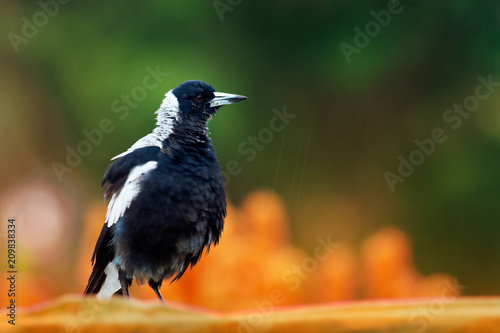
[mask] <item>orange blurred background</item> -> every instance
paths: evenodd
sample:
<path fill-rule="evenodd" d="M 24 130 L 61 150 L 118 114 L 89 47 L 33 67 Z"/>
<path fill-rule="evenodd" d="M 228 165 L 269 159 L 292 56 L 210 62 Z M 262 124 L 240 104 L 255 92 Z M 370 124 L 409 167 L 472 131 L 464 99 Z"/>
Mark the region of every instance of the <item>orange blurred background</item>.
<path fill-rule="evenodd" d="M 457 296 L 463 288 L 453 277 L 443 273 L 437 273 L 427 276 L 420 274 L 414 264 L 411 243 L 406 233 L 394 227 L 385 228 L 368 237 L 357 247 L 352 244 L 332 242 L 332 235 L 319 235 L 316 239 L 317 244 L 309 254 L 291 244 L 288 215 L 283 200 L 273 192 L 260 191 L 249 194 L 238 208 L 230 204 L 223 234 L 219 245 L 211 249 L 209 255 L 204 254 L 198 264 L 174 284 L 164 283 L 162 290 L 165 299 L 219 311 L 251 309 L 262 309 L 277 306 L 362 299 L 389 298 L 404 298 L 430 296 Z M 18 195 L 22 197 L 24 192 L 39 197 L 31 199 L 40 205 L 31 210 L 34 216 L 22 216 L 23 221 L 37 221 L 31 226 L 19 226 L 19 232 L 23 237 L 18 249 L 22 272 L 19 276 L 19 286 L 18 305 L 27 306 L 48 300 L 68 291 L 79 293 L 84 289 L 91 271 L 90 259 L 105 216 L 107 204 L 94 202 L 85 213 L 76 262 L 72 262 L 70 274 L 63 271 L 41 274 L 40 262 L 53 268 L 60 245 L 57 241 L 58 235 L 64 235 L 68 226 L 62 223 L 68 213 L 63 198 L 40 183 L 25 189 L 20 188 Z M 134 281 L 130 291 L 133 298 L 156 299 L 154 292 L 147 286 L 138 287 Z M 51 228 L 51 233 L 30 232 L 34 239 L 26 239 L 25 228 Z M 52 234 L 55 239 L 36 239 L 42 235 Z M 52 216 L 45 214 L 45 209 L 61 216 Z M 53 223 L 48 225 L 44 219 L 50 219 Z M 2 302 L 8 300 L 2 292 Z"/>

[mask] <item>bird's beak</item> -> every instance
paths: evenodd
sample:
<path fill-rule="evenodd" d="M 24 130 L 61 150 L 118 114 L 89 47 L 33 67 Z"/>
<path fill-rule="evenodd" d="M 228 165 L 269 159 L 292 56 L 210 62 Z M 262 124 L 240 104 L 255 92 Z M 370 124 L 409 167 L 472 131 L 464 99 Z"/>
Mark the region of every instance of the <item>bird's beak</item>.
<path fill-rule="evenodd" d="M 245 100 L 248 98 L 245 96 L 231 94 L 219 92 L 214 92 L 215 98 L 213 98 L 210 102 L 210 107 L 220 107 L 220 106 L 232 104 L 241 101 Z"/>

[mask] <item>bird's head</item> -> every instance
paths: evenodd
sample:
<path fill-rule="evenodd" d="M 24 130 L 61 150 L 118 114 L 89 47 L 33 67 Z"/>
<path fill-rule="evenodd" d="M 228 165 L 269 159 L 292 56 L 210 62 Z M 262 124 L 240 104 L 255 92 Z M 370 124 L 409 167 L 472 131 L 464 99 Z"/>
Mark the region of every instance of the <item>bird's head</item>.
<path fill-rule="evenodd" d="M 201 81 L 195 80 L 191 80 L 181 84 L 167 93 L 165 98 L 159 111 L 163 110 L 167 112 L 169 116 L 174 116 L 178 121 L 182 122 L 187 120 L 189 121 L 205 123 L 214 115 L 221 106 L 235 103 L 247 99 L 247 97 L 239 95 L 216 92 L 211 85 Z M 159 112 L 159 117 L 162 115 Z"/>

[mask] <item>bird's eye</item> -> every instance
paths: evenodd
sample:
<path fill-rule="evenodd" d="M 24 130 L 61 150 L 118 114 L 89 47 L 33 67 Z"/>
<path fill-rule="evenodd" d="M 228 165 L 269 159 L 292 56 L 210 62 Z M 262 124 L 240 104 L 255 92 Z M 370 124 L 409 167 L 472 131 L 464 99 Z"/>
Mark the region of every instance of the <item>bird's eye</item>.
<path fill-rule="evenodd" d="M 195 100 L 199 103 L 201 103 L 204 99 L 203 95 L 201 94 L 199 94 L 195 96 Z"/>

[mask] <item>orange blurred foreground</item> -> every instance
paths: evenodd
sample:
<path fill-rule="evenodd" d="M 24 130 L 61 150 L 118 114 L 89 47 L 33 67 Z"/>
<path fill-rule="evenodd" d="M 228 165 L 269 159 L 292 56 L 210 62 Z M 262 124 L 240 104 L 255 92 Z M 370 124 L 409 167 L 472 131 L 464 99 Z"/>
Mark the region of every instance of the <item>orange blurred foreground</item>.
<path fill-rule="evenodd" d="M 5 319 L 0 322 L 0 332 L 82 332 L 183 332 L 187 333 L 220 332 L 256 333 L 263 332 L 336 332 L 343 333 L 366 332 L 435 332 L 448 333 L 473 332 L 490 333 L 497 332 L 500 325 L 500 298 L 459 298 L 449 301 L 439 297 L 414 300 L 368 301 L 287 308 L 271 308 L 267 310 L 224 314 L 214 313 L 172 304 L 162 304 L 158 301 L 146 302 L 132 299 L 126 300 L 118 297 L 105 301 L 99 301 L 92 297 L 85 298 L 80 295 L 68 295 L 32 309 L 20 311 L 17 315 L 17 322 L 15 326 L 8 324 Z"/>

